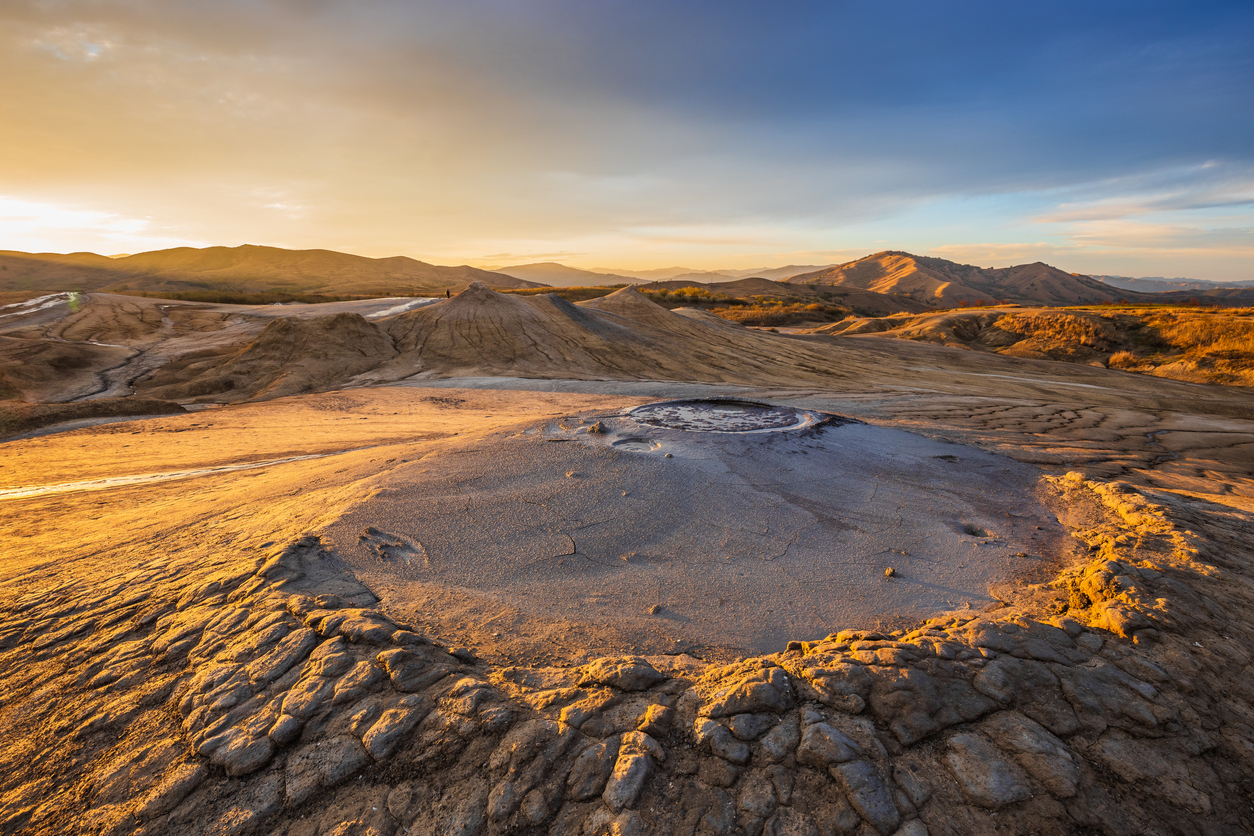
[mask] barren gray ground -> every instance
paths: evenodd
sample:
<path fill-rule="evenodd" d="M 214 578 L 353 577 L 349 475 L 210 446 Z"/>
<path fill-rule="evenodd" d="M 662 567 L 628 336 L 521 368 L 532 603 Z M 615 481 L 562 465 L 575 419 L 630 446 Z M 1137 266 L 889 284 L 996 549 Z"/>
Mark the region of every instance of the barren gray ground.
<path fill-rule="evenodd" d="M 793 431 L 740 434 L 665 429 L 638 422 L 626 410 L 525 427 L 438 447 L 376 481 L 379 493 L 327 528 L 324 539 L 382 597 L 385 608 L 432 622 L 468 621 L 478 625 L 476 641 L 507 655 L 513 644 L 534 650 L 577 628 L 573 659 L 618 650 L 775 652 L 791 639 L 824 637 L 837 625 L 862 629 L 908 623 L 952 608 L 988 606 L 992 587 L 1053 571 L 1063 548 L 1060 525 L 1036 497 L 1036 469 L 969 447 L 942 443 L 901 431 L 848 421 Z"/>

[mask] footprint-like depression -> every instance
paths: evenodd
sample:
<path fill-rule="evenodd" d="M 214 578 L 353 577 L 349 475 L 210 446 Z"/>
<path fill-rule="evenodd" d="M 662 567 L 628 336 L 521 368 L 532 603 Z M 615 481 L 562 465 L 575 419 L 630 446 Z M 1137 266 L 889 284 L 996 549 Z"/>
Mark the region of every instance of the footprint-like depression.
<path fill-rule="evenodd" d="M 613 652 L 727 654 L 781 651 L 790 639 L 819 639 L 839 629 L 874 629 L 915 621 L 941 611 L 995 605 L 998 586 L 1046 577 L 1066 547 L 1061 525 L 1041 500 L 1038 470 L 984 450 L 803 408 L 716 398 L 657 402 L 614 414 L 571 417 L 465 442 L 450 440 L 423 457 L 389 472 L 373 492 L 325 531 L 336 552 L 382 598 L 381 605 L 498 656 L 549 654 L 573 659 Z"/>

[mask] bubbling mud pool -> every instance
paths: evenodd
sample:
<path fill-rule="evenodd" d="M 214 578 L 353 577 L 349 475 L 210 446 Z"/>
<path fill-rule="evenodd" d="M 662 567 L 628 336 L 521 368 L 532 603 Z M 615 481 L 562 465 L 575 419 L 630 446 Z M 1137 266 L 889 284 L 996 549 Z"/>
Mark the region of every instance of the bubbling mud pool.
<path fill-rule="evenodd" d="M 742 433 L 777 432 L 804 428 L 832 420 L 834 416 L 812 411 L 749 401 L 726 399 L 691 399 L 650 404 L 631 410 L 628 414 L 632 420 L 655 427 L 693 432 Z"/>
<path fill-rule="evenodd" d="M 372 494 L 327 529 L 335 550 L 392 610 L 436 615 L 466 641 L 496 647 L 561 646 L 570 654 L 620 652 L 774 652 L 792 639 L 819 639 L 838 628 L 880 628 L 962 606 L 983 608 L 996 601 L 994 587 L 1042 575 L 1054 567 L 1062 545 L 1060 524 L 1037 497 L 1038 471 L 991 453 L 816 411 L 729 400 L 652 403 L 613 415 L 577 416 L 447 446 L 389 473 Z"/>

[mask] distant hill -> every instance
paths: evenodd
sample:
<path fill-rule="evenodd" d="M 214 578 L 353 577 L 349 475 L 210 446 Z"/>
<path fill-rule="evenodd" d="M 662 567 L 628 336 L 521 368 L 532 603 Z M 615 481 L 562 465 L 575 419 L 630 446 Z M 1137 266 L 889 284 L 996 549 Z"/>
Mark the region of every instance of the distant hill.
<path fill-rule="evenodd" d="M 706 271 L 697 271 L 692 268 L 676 266 L 677 267 L 657 268 L 646 270 L 632 270 L 620 268 L 594 268 L 594 272 L 604 274 L 628 276 L 645 281 L 664 281 L 682 275 Z"/>
<path fill-rule="evenodd" d="M 797 285 L 760 278 L 746 278 L 731 281 L 702 283 L 675 279 L 636 286 L 641 290 L 676 290 L 686 287 L 694 287 L 713 293 L 720 293 L 735 297 L 764 297 L 771 299 L 801 301 L 820 301 L 842 306 L 865 316 L 881 316 L 901 312 L 916 313 L 926 310 L 928 305 L 908 297 L 879 293 L 854 287 L 834 287 L 817 290 L 805 285 Z"/>
<path fill-rule="evenodd" d="M 763 278 L 775 281 L 783 281 L 793 276 L 825 269 L 834 265 L 789 265 L 783 267 L 769 268 L 698 270 L 686 267 L 673 267 L 645 270 L 607 269 L 597 268 L 597 272 L 624 275 L 647 281 L 667 281 L 676 280 L 713 282 L 749 278 Z"/>
<path fill-rule="evenodd" d="M 176 248 L 114 258 L 89 253 L 43 254 L 0 251 L 0 291 L 53 292 L 68 290 L 140 291 L 147 292 L 199 291 L 320 293 L 350 295 L 431 293 L 463 288 L 475 280 L 497 288 L 518 288 L 543 286 L 523 279 L 466 266 L 441 267 L 403 256 L 377 259 L 324 250 L 290 250 L 244 244 L 238 247 Z"/>
<path fill-rule="evenodd" d="M 1198 290 L 1203 291 L 1230 288 L 1254 288 L 1254 280 L 1233 282 L 1216 282 L 1183 278 L 1145 277 L 1137 278 L 1113 275 L 1097 275 L 1093 277 L 1106 284 L 1123 289 L 1144 292 L 1165 292 Z"/>
<path fill-rule="evenodd" d="M 604 286 L 618 284 L 634 284 L 644 281 L 636 277 L 591 271 L 574 268 L 554 262 L 545 262 L 505 267 L 493 268 L 494 272 L 553 287 Z"/>
<path fill-rule="evenodd" d="M 773 268 L 735 269 L 722 269 L 717 272 L 740 278 L 763 278 L 774 281 L 784 281 L 794 276 L 828 269 L 837 265 L 790 265 Z"/>
<path fill-rule="evenodd" d="M 1005 302 L 1052 305 L 1096 304 L 1107 301 L 1147 301 L 1146 295 L 1118 289 L 1086 276 L 1070 274 L 1040 262 L 1004 268 L 986 268 L 960 264 L 943 259 L 917 256 L 904 252 L 886 251 L 830 268 L 790 277 L 787 283 L 855 287 L 880 293 L 904 295 L 933 307 L 946 308 L 968 305 L 984 305 Z"/>

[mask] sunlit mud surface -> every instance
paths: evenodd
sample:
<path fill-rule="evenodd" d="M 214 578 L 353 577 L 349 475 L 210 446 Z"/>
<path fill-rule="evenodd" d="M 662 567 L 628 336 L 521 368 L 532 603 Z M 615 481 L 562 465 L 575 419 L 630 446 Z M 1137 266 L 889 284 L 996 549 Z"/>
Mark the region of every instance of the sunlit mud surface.
<path fill-rule="evenodd" d="M 941 834 L 1242 834 L 1254 829 L 1248 799 L 1254 776 L 1254 583 L 1254 429 L 1248 393 L 966 354 L 906 343 L 849 349 L 849 377 L 735 384 L 488 378 L 476 366 L 466 381 L 405 378 L 402 386 L 336 391 L 88 427 L 3 443 L 0 459 L 0 832 L 30 834 L 701 834 L 937 836 Z M 733 397 L 785 409 L 747 432 L 695 431 L 635 419 L 649 402 Z"/>

